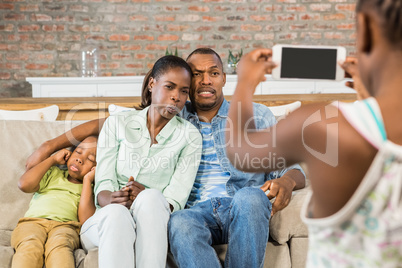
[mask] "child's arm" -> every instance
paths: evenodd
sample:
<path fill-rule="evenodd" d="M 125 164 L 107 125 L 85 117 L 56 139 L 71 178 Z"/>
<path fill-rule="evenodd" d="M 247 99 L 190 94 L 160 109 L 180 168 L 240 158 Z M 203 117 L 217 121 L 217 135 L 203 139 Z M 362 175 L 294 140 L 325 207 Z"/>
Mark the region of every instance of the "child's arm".
<path fill-rule="evenodd" d="M 57 164 L 62 165 L 66 163 L 71 154 L 70 150 L 64 149 L 59 151 L 55 154 L 50 156 L 24 173 L 19 180 L 18 185 L 19 189 L 24 192 L 29 193 L 35 192 L 39 189 L 39 185 L 41 180 L 48 170 L 53 166 Z"/>
<path fill-rule="evenodd" d="M 90 217 L 95 213 L 96 208 L 94 203 L 94 199 L 92 187 L 92 183 L 94 182 L 95 172 L 95 167 L 93 167 L 90 172 L 85 175 L 83 179 L 83 187 L 80 199 L 80 201 L 78 209 L 78 218 L 81 224 L 82 224 Z"/>

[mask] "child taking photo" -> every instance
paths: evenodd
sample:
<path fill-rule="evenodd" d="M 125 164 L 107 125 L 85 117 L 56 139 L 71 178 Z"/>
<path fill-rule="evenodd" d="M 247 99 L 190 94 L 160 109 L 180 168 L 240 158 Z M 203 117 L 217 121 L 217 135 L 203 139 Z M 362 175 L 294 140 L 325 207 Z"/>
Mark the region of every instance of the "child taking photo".
<path fill-rule="evenodd" d="M 79 246 L 79 233 L 81 225 L 95 212 L 92 189 L 92 184 L 94 180 L 96 161 L 96 144 L 98 139 L 94 136 L 90 136 L 82 141 L 73 152 L 65 149 L 59 151 L 25 172 L 19 180 L 19 187 L 23 192 L 30 193 L 34 192 L 29 208 L 24 217 L 20 219 L 17 226 L 12 234 L 11 243 L 15 251 L 12 263 L 13 268 L 37 267 L 42 268 L 44 262 L 47 267 L 75 267 L 74 252 Z M 67 170 L 62 170 L 55 165 L 67 165 Z"/>
<path fill-rule="evenodd" d="M 301 161 L 307 163 L 312 191 L 302 211 L 302 217 L 309 229 L 309 248 L 307 267 L 402 267 L 402 126 L 401 122 L 402 112 L 402 19 L 402 2 L 398 0 L 358 0 L 357 5 L 357 52 L 361 79 L 371 97 L 353 104 L 341 103 L 308 105 L 302 107 L 277 124 L 275 129 L 260 131 L 252 130 L 253 111 L 251 103 L 254 89 L 275 66 L 271 60 L 271 49 L 258 49 L 244 56 L 238 66 L 238 83 L 230 108 L 226 137 L 228 156 L 236 168 L 254 172 L 266 172 L 276 167 L 259 164 L 270 154 L 286 160 L 287 166 Z M 272 187 L 268 181 L 262 188 L 264 192 Z M 253 163 L 249 165 L 242 164 L 246 156 Z"/>

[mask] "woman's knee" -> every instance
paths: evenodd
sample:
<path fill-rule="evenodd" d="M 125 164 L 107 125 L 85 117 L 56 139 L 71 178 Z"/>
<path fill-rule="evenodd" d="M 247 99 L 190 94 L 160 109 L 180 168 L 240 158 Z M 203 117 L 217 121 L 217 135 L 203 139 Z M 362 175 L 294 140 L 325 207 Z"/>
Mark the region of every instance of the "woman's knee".
<path fill-rule="evenodd" d="M 125 206 L 118 204 L 109 204 L 96 212 L 93 216 L 94 217 L 93 221 L 97 224 L 100 229 L 106 230 L 110 228 L 113 229 L 118 228 L 118 229 L 122 228 L 123 230 L 128 228 L 132 229 L 134 228 L 133 224 L 133 220 L 129 210 Z"/>
<path fill-rule="evenodd" d="M 163 211 L 168 211 L 169 213 L 169 204 L 161 192 L 155 189 L 146 189 L 139 194 L 135 200 L 131 208 L 132 209 L 133 209 L 135 215 L 135 212 L 140 213 L 141 211 L 146 212 L 154 211 L 156 213 L 163 213 Z"/>

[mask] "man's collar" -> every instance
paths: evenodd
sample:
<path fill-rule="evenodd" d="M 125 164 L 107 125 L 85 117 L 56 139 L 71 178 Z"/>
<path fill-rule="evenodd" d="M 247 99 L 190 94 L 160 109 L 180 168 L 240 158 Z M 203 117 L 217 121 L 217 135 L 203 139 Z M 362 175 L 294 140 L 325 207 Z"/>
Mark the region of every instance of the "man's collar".
<path fill-rule="evenodd" d="M 218 111 L 217 116 L 221 117 L 225 117 L 226 118 L 228 114 L 229 106 L 229 102 L 225 99 L 224 99 L 219 110 Z"/>

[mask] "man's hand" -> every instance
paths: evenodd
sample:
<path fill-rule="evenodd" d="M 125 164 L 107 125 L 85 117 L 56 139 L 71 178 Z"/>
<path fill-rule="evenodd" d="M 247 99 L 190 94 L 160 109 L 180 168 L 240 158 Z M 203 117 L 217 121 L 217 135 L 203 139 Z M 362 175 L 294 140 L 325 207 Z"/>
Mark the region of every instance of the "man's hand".
<path fill-rule="evenodd" d="M 286 207 L 289 203 L 291 199 L 293 190 L 296 184 L 294 180 L 285 174 L 281 177 L 277 179 L 272 180 L 265 182 L 261 188 L 265 193 L 268 189 L 270 191 L 267 195 L 268 199 L 276 198 L 274 202 L 273 201 L 271 216 L 272 216 L 277 212 L 281 210 Z"/>
<path fill-rule="evenodd" d="M 357 93 L 358 100 L 361 100 L 370 97 L 370 95 L 360 78 L 360 76 L 358 68 L 358 61 L 357 59 L 352 57 L 348 57 L 340 66 L 344 69 L 346 73 L 346 77 L 349 77 L 353 79 L 353 82 L 348 82 L 347 81 L 346 86 L 353 88 Z"/>
<path fill-rule="evenodd" d="M 130 198 L 133 202 L 135 200 L 139 193 L 146 189 L 145 188 L 142 184 L 141 184 L 135 181 L 134 180 L 133 176 L 130 176 L 130 177 L 127 184 L 125 185 L 127 186 L 122 189 L 128 188 L 130 193 Z"/>
<path fill-rule="evenodd" d="M 52 156 L 56 164 L 62 165 L 66 164 L 66 163 L 71 155 L 71 151 L 70 151 L 66 149 L 63 149 L 59 151 Z"/>

